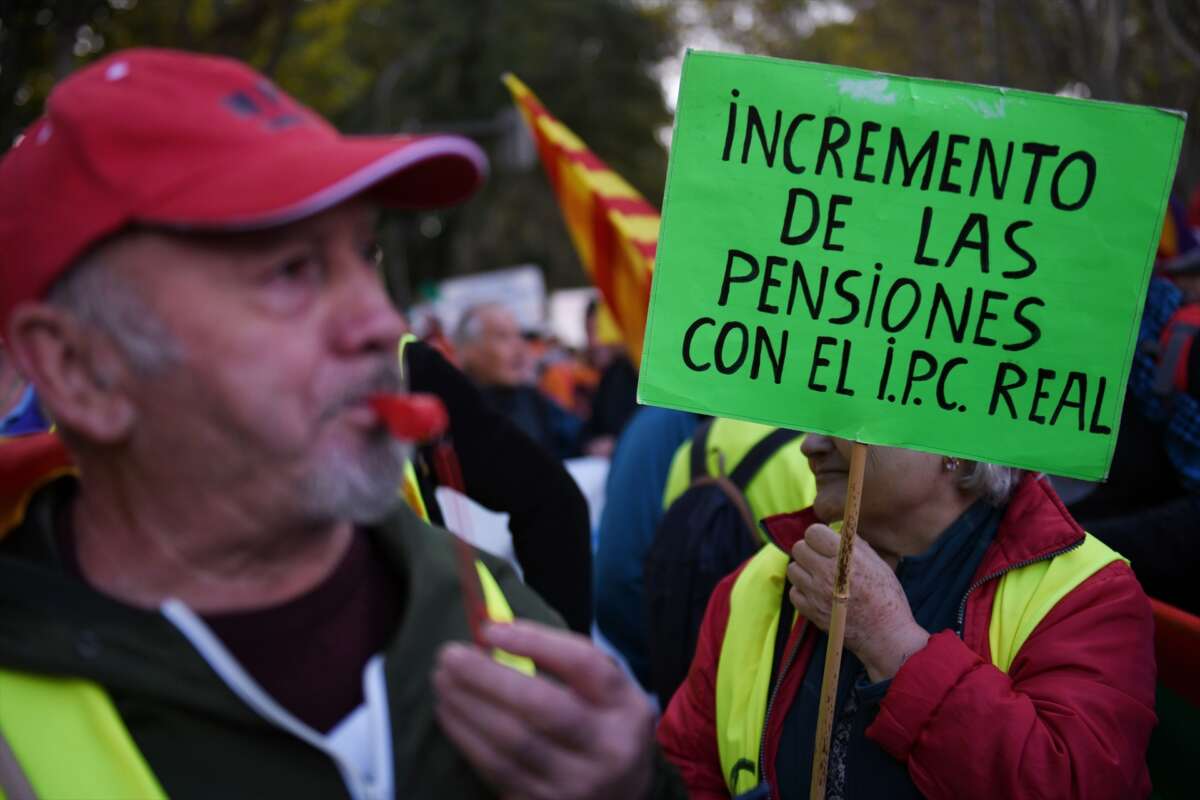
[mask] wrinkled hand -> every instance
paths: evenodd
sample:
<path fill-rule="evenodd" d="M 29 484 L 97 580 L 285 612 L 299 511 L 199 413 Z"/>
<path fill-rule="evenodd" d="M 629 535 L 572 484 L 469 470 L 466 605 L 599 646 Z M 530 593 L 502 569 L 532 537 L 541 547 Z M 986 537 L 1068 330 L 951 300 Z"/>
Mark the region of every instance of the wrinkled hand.
<path fill-rule="evenodd" d="M 598 800 L 602 798 L 639 799 L 650 790 L 653 768 L 654 715 L 648 701 L 608 656 L 584 637 L 527 622 L 506 625 L 487 625 L 482 633 L 489 644 L 534 660 L 540 674 L 530 677 L 498 663 L 476 647 L 455 643 L 444 646 L 439 654 L 433 678 L 437 696 L 436 713 L 444 731 L 482 775 L 502 796 L 554 800 Z"/>
<path fill-rule="evenodd" d="M 856 536 L 851 561 L 849 595 L 845 632 L 845 646 L 863 662 L 873 682 L 893 677 L 907 658 L 925 645 L 930 635 L 915 622 L 903 590 L 893 570 L 863 539 Z M 793 561 L 786 572 L 791 586 L 789 596 L 798 613 L 824 631 L 829 629 L 839 539 L 839 535 L 826 525 L 814 524 L 807 529 L 805 537 L 792 548 Z"/>

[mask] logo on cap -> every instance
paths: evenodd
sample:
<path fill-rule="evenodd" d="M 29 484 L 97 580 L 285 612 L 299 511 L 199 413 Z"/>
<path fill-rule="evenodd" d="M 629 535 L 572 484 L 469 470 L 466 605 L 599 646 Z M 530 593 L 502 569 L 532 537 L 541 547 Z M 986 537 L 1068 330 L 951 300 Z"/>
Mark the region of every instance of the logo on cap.
<path fill-rule="evenodd" d="M 289 103 L 290 98 L 280 93 L 267 81 L 260 81 L 251 90 L 236 90 L 225 97 L 222 101 L 223 105 L 240 117 L 261 117 L 267 130 L 277 131 L 304 124 L 308 121 L 293 103 Z"/>

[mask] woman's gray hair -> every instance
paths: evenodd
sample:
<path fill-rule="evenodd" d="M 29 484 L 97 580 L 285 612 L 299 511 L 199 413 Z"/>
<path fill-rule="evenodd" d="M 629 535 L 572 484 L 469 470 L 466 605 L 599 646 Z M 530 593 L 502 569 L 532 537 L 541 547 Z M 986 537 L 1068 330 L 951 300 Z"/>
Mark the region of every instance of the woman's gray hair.
<path fill-rule="evenodd" d="M 994 506 L 1002 506 L 1010 499 L 1020 479 L 1022 470 L 979 461 L 964 461 L 958 472 L 958 485 L 964 491 L 980 496 Z"/>
<path fill-rule="evenodd" d="M 54 282 L 47 295 L 49 303 L 72 313 L 86 324 L 91 325 L 108 335 L 127 358 L 133 370 L 143 375 L 157 374 L 180 361 L 182 356 L 180 345 L 161 318 L 144 301 L 134 286 L 118 275 L 98 256 L 90 254 L 82 258 Z"/>

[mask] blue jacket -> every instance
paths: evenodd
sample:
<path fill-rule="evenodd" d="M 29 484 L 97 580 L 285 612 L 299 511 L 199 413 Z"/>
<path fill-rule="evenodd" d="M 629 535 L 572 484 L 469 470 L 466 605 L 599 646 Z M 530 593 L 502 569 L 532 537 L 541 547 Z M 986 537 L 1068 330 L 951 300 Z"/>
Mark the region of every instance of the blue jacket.
<path fill-rule="evenodd" d="M 606 489 L 606 502 L 600 519 L 594 563 L 595 575 L 594 601 L 597 624 L 603 634 L 623 656 L 640 682 L 646 686 L 649 677 L 642 575 L 644 557 L 651 544 L 663 511 L 663 496 L 671 462 L 679 445 L 690 439 L 697 425 L 697 416 L 690 413 L 652 407 L 642 407 L 634 415 L 620 436 L 612 458 Z"/>

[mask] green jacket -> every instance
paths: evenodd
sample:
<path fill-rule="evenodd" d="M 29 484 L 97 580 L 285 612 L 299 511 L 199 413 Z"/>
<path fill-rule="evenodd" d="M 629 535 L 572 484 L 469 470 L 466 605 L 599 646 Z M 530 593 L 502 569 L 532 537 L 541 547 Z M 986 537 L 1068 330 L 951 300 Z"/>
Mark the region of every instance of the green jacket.
<path fill-rule="evenodd" d="M 98 593 L 63 571 L 56 548 L 53 522 L 75 493 L 75 479 L 64 477 L 36 494 L 21 525 L 0 542 L 0 667 L 28 672 L 84 678 L 104 687 L 137 747 L 167 795 L 173 798 L 348 797 L 334 761 L 320 751 L 266 721 L 235 695 L 163 613 L 135 609 Z M 424 523 L 405 507 L 368 533 L 405 581 L 403 622 L 384 653 L 383 668 L 391 729 L 396 796 L 408 798 L 468 798 L 493 796 L 444 735 L 434 717 L 431 673 L 438 646 L 449 640 L 470 641 L 452 541 L 447 534 Z M 499 560 L 480 553 L 516 616 L 560 626 L 561 620 Z M 657 781 L 656 795 L 675 794 L 673 776 L 664 765 Z M 70 769 L 70 753 L 63 753 L 63 769 Z"/>

